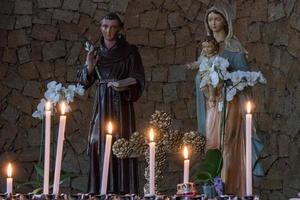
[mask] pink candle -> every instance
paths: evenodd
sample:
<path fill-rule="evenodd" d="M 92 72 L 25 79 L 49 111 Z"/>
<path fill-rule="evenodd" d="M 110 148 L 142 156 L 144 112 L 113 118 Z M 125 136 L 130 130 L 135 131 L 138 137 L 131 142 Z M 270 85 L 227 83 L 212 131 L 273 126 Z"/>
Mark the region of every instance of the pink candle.
<path fill-rule="evenodd" d="M 108 133 L 106 135 L 106 139 L 105 150 L 104 159 L 102 175 L 101 193 L 101 195 L 105 195 L 107 192 L 107 184 L 108 176 L 109 166 L 111 150 L 112 140 L 112 133 L 113 127 L 112 129 L 112 124 L 110 121 L 108 124 Z"/>
<path fill-rule="evenodd" d="M 188 149 L 185 145 L 184 147 L 184 152 L 183 150 L 184 158 L 184 176 L 183 183 L 188 183 L 189 181 L 189 167 L 190 163 Z"/>
<path fill-rule="evenodd" d="M 13 184 L 12 171 L 12 167 L 11 163 L 9 163 L 7 169 L 7 191 L 6 189 L 7 193 L 8 194 L 12 194 L 13 190 Z"/>
<path fill-rule="evenodd" d="M 246 195 L 248 196 L 252 195 L 252 114 L 250 113 L 251 111 L 251 105 L 250 100 L 248 103 L 247 101 L 247 105 L 246 124 Z"/>
<path fill-rule="evenodd" d="M 66 107 L 64 102 L 62 102 L 61 107 L 61 113 L 59 126 L 59 130 L 57 144 L 56 160 L 55 165 L 55 171 L 53 189 L 53 194 L 58 195 L 59 193 L 59 189 L 60 177 L 62 161 L 63 147 L 64 138 L 66 121 L 65 111 Z"/>
<path fill-rule="evenodd" d="M 149 147 L 149 180 L 149 195 L 151 196 L 155 195 L 155 144 L 156 146 L 154 139 L 154 132 L 152 128 L 151 127 L 149 134 L 149 140 L 150 138 Z"/>
<path fill-rule="evenodd" d="M 43 193 L 45 194 L 49 194 L 49 180 L 50 162 L 50 152 L 51 134 L 51 103 L 49 102 L 47 102 L 45 108 L 45 142 L 44 161 L 44 176 Z"/>

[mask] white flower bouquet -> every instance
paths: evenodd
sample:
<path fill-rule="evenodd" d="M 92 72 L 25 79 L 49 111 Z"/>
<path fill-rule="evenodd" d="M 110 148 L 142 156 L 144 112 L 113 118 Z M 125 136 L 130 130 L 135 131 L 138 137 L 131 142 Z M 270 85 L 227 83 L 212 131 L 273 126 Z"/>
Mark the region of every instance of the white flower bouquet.
<path fill-rule="evenodd" d="M 200 64 L 199 69 L 201 80 L 200 84 L 200 88 L 210 85 L 216 88 L 222 79 L 225 83 L 226 91 L 226 101 L 231 101 L 236 94 L 240 91 L 244 90 L 244 88 L 249 86 L 253 86 L 258 83 L 266 83 L 266 79 L 264 77 L 261 72 L 240 71 L 240 70 L 232 72 L 228 72 L 229 62 L 224 58 L 219 56 L 215 56 L 211 58 L 203 57 Z"/>
<path fill-rule="evenodd" d="M 52 81 L 47 84 L 47 90 L 44 95 L 45 98 L 42 98 L 39 104 L 38 103 L 37 110 L 31 115 L 35 118 L 43 119 L 45 106 L 46 101 L 50 101 L 55 107 L 60 101 L 65 101 L 66 105 L 66 112 L 69 112 L 71 109 L 69 105 L 69 103 L 74 101 L 75 94 L 82 96 L 84 95 L 85 90 L 82 85 L 79 84 L 75 85 L 69 85 L 66 89 L 61 83 L 57 83 L 56 81 Z"/>

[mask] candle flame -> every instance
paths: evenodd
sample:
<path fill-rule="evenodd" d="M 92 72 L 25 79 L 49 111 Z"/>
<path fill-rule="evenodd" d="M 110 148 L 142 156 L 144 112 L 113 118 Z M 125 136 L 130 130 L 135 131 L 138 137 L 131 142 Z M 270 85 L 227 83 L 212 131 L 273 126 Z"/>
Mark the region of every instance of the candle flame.
<path fill-rule="evenodd" d="M 251 112 L 251 102 L 249 100 L 247 103 L 247 113 L 250 114 Z"/>
<path fill-rule="evenodd" d="M 47 101 L 45 105 L 45 108 L 48 112 L 50 110 L 51 106 L 51 102 Z"/>
<path fill-rule="evenodd" d="M 108 134 L 112 134 L 113 128 L 112 123 L 113 122 L 109 121 L 108 126 Z"/>
<path fill-rule="evenodd" d="M 187 146 L 184 146 L 183 155 L 184 155 L 184 159 L 188 159 L 189 158 L 189 154 Z"/>
<path fill-rule="evenodd" d="M 66 106 L 64 100 L 61 104 L 61 114 L 64 115 L 66 110 Z"/>
<path fill-rule="evenodd" d="M 154 140 L 154 133 L 153 128 L 151 128 L 149 134 L 150 143 L 151 142 L 155 141 Z"/>
<path fill-rule="evenodd" d="M 12 177 L 12 166 L 10 162 L 7 167 L 7 175 L 8 177 Z"/>

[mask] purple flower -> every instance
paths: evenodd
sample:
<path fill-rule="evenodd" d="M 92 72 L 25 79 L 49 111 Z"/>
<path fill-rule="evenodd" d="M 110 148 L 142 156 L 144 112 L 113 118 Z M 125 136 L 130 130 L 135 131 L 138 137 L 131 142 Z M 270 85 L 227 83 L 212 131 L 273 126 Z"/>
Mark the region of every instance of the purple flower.
<path fill-rule="evenodd" d="M 224 190 L 223 185 L 223 183 L 221 177 L 218 176 L 214 178 L 214 186 L 216 191 L 218 195 L 222 195 Z"/>

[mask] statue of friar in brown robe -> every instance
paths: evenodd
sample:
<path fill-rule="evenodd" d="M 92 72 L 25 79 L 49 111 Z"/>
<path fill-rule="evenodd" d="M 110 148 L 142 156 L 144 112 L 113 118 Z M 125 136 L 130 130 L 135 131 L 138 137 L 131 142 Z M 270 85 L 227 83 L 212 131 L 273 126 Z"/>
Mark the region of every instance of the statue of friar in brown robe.
<path fill-rule="evenodd" d="M 100 194 L 101 188 L 102 170 L 108 121 L 112 121 L 114 129 L 113 134 L 113 142 L 120 138 L 124 138 L 129 139 L 130 135 L 135 131 L 135 116 L 133 102 L 137 101 L 141 95 L 143 91 L 145 83 L 144 70 L 140 55 L 136 46 L 128 44 L 123 35 L 118 32 L 123 28 L 123 24 L 118 16 L 114 13 L 110 13 L 101 20 L 101 31 L 102 35 L 100 48 L 96 52 L 90 51 L 87 56 L 86 64 L 78 73 L 78 82 L 88 89 L 91 85 L 96 84 L 96 90 L 95 99 L 88 144 L 88 151 L 90 158 L 90 168 L 88 186 L 88 192 L 94 194 Z M 118 159 L 115 155 L 111 154 L 108 179 L 107 193 L 121 194 L 134 193 L 138 193 L 138 181 L 137 158 Z"/>

